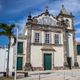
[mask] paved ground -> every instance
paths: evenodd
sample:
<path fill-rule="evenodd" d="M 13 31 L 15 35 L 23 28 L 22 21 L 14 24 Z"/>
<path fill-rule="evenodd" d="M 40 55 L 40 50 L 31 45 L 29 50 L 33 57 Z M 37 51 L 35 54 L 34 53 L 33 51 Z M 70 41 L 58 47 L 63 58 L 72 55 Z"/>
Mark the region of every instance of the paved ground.
<path fill-rule="evenodd" d="M 16 80 L 80 80 L 80 69 L 75 69 L 71 70 L 61 70 L 49 71 L 35 72 L 29 72 L 29 77 L 18 79 Z"/>

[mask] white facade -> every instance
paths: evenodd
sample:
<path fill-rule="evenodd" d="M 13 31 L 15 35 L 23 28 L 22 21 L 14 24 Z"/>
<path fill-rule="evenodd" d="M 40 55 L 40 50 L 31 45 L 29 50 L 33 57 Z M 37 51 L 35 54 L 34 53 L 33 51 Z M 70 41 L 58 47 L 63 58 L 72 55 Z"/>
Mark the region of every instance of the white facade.
<path fill-rule="evenodd" d="M 28 22 L 27 22 L 25 27 L 24 28 L 24 34 L 22 37 L 20 34 L 18 41 L 18 43 L 21 42 L 21 44 L 19 44 L 24 46 L 18 46 L 22 51 L 17 53 L 17 57 L 18 61 L 17 66 L 18 64 L 18 70 L 25 70 L 24 68 L 26 63 L 30 63 L 32 66 L 33 70 L 49 70 L 59 68 L 63 68 L 67 66 L 65 66 L 66 64 L 64 63 L 68 63 L 67 58 L 70 58 L 71 60 L 71 66 L 74 66 L 75 61 L 77 57 L 77 55 L 75 58 L 75 53 L 74 48 L 75 44 L 74 43 L 74 35 L 75 37 L 74 32 L 75 34 L 73 24 L 73 18 L 72 14 L 68 14 L 67 11 L 65 15 L 65 11 L 63 7 L 62 8 L 62 9 L 59 15 L 55 17 L 51 14 L 49 13 L 48 9 L 43 13 L 34 17 L 33 18 L 30 14 L 28 17 Z M 10 71 L 12 71 L 14 66 L 15 50 L 15 46 L 13 49 L 11 48 L 12 49 L 10 53 Z M 6 58 L 4 58 L 2 59 L 3 63 L 3 67 L 1 65 L 0 68 L 4 70 L 3 68 L 4 67 L 5 67 L 4 63 L 6 62 Z M 6 50 L 5 52 L 1 51 L 2 53 L 0 55 L 1 55 L 4 57 L 6 56 L 2 55 L 6 53 Z M 14 52 L 14 56 L 13 54 Z M 20 61 L 22 62 L 19 62 Z"/>
<path fill-rule="evenodd" d="M 0 72 L 5 72 L 7 67 L 7 56 L 8 52 L 6 51 L 8 50 L 5 46 L 4 48 L 0 48 Z M 9 72 L 12 72 L 13 70 L 13 47 L 10 48 L 9 61 Z"/>
<path fill-rule="evenodd" d="M 75 45 L 74 40 L 75 42 L 74 38 L 75 34 L 74 36 L 75 31 L 74 33 L 73 19 L 73 15 L 68 13 L 65 9 L 63 5 L 62 8 L 62 9 L 60 13 L 57 17 L 55 17 L 51 14 L 49 13 L 48 9 L 43 13 L 39 15 L 32 18 L 31 15 L 28 17 L 28 21 L 25 27 L 25 33 L 28 38 L 27 39 L 28 43 L 27 41 L 27 54 L 25 55 L 29 55 L 30 53 L 30 58 L 31 64 L 34 69 L 36 68 L 38 69 L 45 70 L 45 53 L 48 58 L 47 54 L 50 54 L 51 56 L 51 69 L 60 68 L 64 68 L 66 64 L 64 63 L 68 63 L 67 60 L 68 57 L 71 58 L 71 66 L 74 66 L 75 61 L 76 60 L 74 59 L 78 57 L 75 57 L 75 49 L 74 51 L 75 46 L 74 48 Z M 58 45 L 55 44 L 55 34 L 57 34 L 59 39 Z M 49 38 L 49 43 L 46 43 L 45 40 L 46 33 L 48 33 L 50 40 Z M 47 64 L 48 66 L 48 63 Z"/>
<path fill-rule="evenodd" d="M 0 48 L 0 65 L 1 63 L 0 68 L 0 72 L 6 71 L 6 63 L 7 59 L 6 58 L 7 54 L 6 50 L 8 50 L 4 48 Z"/>
<path fill-rule="evenodd" d="M 43 61 L 43 57 L 44 55 L 42 54 L 45 54 L 43 53 L 52 54 L 52 68 L 53 66 L 58 67 L 56 66 L 60 67 L 63 67 L 64 59 L 64 49 L 63 51 L 64 47 L 62 46 L 55 46 L 55 45 L 51 47 L 55 49 L 55 51 L 43 51 L 40 49 L 44 46 L 40 45 L 31 45 L 31 60 L 32 66 L 37 67 L 43 67 L 43 63 L 44 65 Z M 40 42 L 44 44 L 45 42 L 45 32 L 43 31 L 36 31 L 32 30 L 32 40 L 31 38 L 32 43 L 35 43 L 34 38 L 34 36 L 35 32 L 39 32 L 40 33 L 42 37 L 40 37 Z M 57 33 L 55 34 L 59 34 L 60 39 L 59 42 L 61 44 L 63 44 L 63 33 Z M 51 44 L 54 44 L 54 36 L 55 32 L 51 32 Z"/>

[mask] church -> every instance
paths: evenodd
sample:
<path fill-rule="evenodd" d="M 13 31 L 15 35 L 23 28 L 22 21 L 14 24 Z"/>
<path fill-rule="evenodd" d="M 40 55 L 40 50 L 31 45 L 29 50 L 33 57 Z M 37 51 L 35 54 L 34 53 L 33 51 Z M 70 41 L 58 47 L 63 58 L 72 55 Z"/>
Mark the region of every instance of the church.
<path fill-rule="evenodd" d="M 25 65 L 29 63 L 30 63 L 31 66 L 33 70 L 46 70 L 61 69 L 65 68 L 67 65 L 71 64 L 71 67 L 74 67 L 74 65 L 77 61 L 77 56 L 75 46 L 75 38 L 74 21 L 74 16 L 69 12 L 65 9 L 64 5 L 62 5 L 62 7 L 58 15 L 56 16 L 55 16 L 49 12 L 48 8 L 44 9 L 46 10 L 44 11 L 38 15 L 32 17 L 32 16 L 33 15 L 29 14 L 25 27 L 24 25 L 24 30 L 23 35 L 20 35 L 18 39 L 17 56 L 17 70 L 23 70 L 24 72 L 25 68 Z"/>

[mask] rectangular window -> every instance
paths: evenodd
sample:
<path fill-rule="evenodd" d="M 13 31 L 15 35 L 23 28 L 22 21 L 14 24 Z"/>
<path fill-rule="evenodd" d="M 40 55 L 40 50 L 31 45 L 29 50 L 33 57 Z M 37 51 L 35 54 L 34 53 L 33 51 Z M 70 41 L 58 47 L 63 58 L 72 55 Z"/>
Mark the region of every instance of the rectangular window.
<path fill-rule="evenodd" d="M 35 43 L 39 43 L 40 41 L 40 33 L 36 32 L 35 35 Z"/>
<path fill-rule="evenodd" d="M 56 46 L 59 45 L 59 34 L 55 34 L 54 37 L 54 41 L 56 42 L 54 42 Z"/>
<path fill-rule="evenodd" d="M 23 52 L 23 42 L 18 42 L 17 48 L 17 52 L 20 56 Z"/>
<path fill-rule="evenodd" d="M 50 41 L 50 34 L 49 33 L 45 33 L 45 43 L 48 43 L 49 45 Z"/>
<path fill-rule="evenodd" d="M 80 55 L 80 45 L 77 45 L 77 55 Z"/>

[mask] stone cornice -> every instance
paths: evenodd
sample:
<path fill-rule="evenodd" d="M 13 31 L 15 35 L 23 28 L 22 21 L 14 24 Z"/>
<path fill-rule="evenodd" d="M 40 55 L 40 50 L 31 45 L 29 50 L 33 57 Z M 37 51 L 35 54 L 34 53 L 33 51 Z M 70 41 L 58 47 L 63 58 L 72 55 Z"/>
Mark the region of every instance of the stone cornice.
<path fill-rule="evenodd" d="M 73 29 L 66 29 L 70 32 L 75 32 L 75 30 Z"/>
<path fill-rule="evenodd" d="M 61 30 L 65 27 L 60 26 L 62 27 L 56 26 L 44 25 L 39 24 L 27 23 L 27 25 L 31 25 L 33 27 L 31 27 L 32 30 L 36 30 L 47 31 L 56 31 L 61 32 Z M 29 29 L 30 27 L 27 26 L 26 28 Z"/>
<path fill-rule="evenodd" d="M 61 26 L 53 26 L 47 25 L 37 24 L 31 23 L 27 23 L 27 26 L 26 28 L 29 29 L 29 28 L 33 30 L 46 31 L 56 32 L 60 33 L 65 29 L 67 28 L 63 26 L 59 27 Z M 73 29 L 66 29 L 70 32 L 75 32 L 75 30 Z M 29 26 L 28 25 L 31 25 L 31 27 Z"/>
<path fill-rule="evenodd" d="M 38 46 L 46 46 L 44 45 L 51 46 L 57 46 L 55 47 L 63 46 L 63 44 L 59 44 L 59 45 L 52 44 L 40 43 L 31 43 L 31 45 Z"/>

